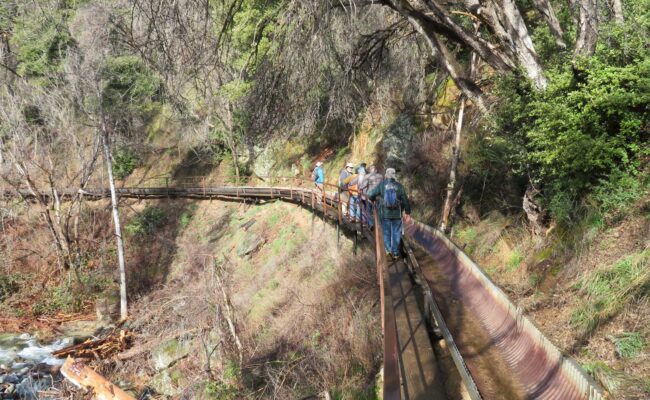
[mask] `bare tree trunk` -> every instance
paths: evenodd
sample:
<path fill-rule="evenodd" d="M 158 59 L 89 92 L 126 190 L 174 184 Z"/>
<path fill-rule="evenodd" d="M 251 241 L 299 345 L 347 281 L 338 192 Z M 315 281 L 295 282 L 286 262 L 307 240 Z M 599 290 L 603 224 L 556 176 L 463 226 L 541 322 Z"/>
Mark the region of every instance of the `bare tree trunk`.
<path fill-rule="evenodd" d="M 622 25 L 624 22 L 624 16 L 623 12 L 622 1 L 620 0 L 612 0 L 612 6 L 614 17 L 615 20 L 617 24 Z"/>
<path fill-rule="evenodd" d="M 522 16 L 514 0 L 501 0 L 498 5 L 493 1 L 487 2 L 483 8 L 481 14 L 482 18 L 499 38 L 501 42 L 510 49 L 527 75 L 539 89 L 545 89 L 547 85 L 547 81 L 543 74 L 543 69 L 539 61 L 531 38 Z"/>
<path fill-rule="evenodd" d="M 536 236 L 540 235 L 543 230 L 543 224 L 544 212 L 536 199 L 540 192 L 531 185 L 529 185 L 524 195 L 522 207 L 526 213 L 532 233 Z"/>
<path fill-rule="evenodd" d="M 462 127 L 465 107 L 465 98 L 461 96 L 460 104 L 455 133 L 450 172 L 445 202 L 443 207 L 442 220 L 441 218 L 440 230 L 444 232 L 447 229 L 452 205 L 453 195 L 456 183 L 457 168 L 459 159 Z"/>
<path fill-rule="evenodd" d="M 70 259 L 67 245 L 65 241 L 59 225 L 53 219 L 50 205 L 46 199 L 36 186 L 32 179 L 27 167 L 20 162 L 14 162 L 14 165 L 17 171 L 22 175 L 24 182 L 29 190 L 37 201 L 41 208 L 43 217 L 52 236 L 55 246 L 58 259 L 61 267 L 66 270 L 70 268 Z M 52 194 L 54 197 L 55 193 L 50 174 L 50 182 L 52 185 Z M 16 160 L 16 154 L 12 157 Z"/>
<path fill-rule="evenodd" d="M 122 321 L 128 317 L 127 303 L 126 276 L 125 267 L 124 248 L 120 225 L 118 205 L 114 179 L 112 171 L 112 160 L 110 152 L 108 132 L 103 122 L 102 123 L 102 141 L 108 176 L 111 198 L 112 212 L 115 229 L 120 277 L 120 312 Z"/>
<path fill-rule="evenodd" d="M 240 175 L 238 155 L 236 147 L 236 142 L 234 136 L 234 123 L 232 113 L 232 104 L 228 101 L 227 110 L 227 127 L 228 133 L 227 144 L 231 152 L 236 178 L 236 184 L 240 184 Z"/>
<path fill-rule="evenodd" d="M 564 34 L 556 15 L 552 7 L 550 0 L 532 0 L 537 9 L 546 21 L 551 31 L 555 38 L 556 43 L 559 47 L 563 49 L 567 47 L 566 43 L 563 38 Z M 614 0 L 619 1 L 621 0 Z"/>
<path fill-rule="evenodd" d="M 597 0 L 580 0 L 577 2 L 579 9 L 579 14 L 578 33 L 575 50 L 575 55 L 582 56 L 590 56 L 595 52 L 598 34 L 598 17 Z"/>

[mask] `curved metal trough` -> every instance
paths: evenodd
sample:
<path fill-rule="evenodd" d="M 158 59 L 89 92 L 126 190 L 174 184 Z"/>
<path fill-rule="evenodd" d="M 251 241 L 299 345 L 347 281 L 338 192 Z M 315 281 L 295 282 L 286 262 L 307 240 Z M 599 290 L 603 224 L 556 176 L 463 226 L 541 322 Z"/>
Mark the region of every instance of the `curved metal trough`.
<path fill-rule="evenodd" d="M 445 276 L 450 279 L 454 278 L 454 295 L 461 299 L 465 306 L 480 323 L 489 337 L 491 345 L 495 347 L 506 362 L 514 381 L 527 399 L 581 399 L 598 400 L 604 397 L 596 385 L 574 361 L 564 356 L 509 299 L 487 276 L 482 269 L 441 232 L 418 222 L 405 223 L 405 237 L 425 250 L 435 261 Z"/>

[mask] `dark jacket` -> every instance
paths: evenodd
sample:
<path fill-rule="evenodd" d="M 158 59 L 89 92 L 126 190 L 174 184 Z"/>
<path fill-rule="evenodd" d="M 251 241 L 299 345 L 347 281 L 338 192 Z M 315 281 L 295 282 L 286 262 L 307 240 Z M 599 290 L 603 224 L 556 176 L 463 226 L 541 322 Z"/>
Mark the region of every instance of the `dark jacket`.
<path fill-rule="evenodd" d="M 405 214 L 411 215 L 411 210 L 409 201 L 403 186 L 393 179 L 390 180 L 397 186 L 397 196 L 400 207 L 399 209 L 390 209 L 383 207 L 383 203 L 386 180 L 383 181 L 368 193 L 368 198 L 377 204 L 380 219 L 401 219 L 401 211 L 404 210 Z"/>
<path fill-rule="evenodd" d="M 367 183 L 366 193 L 368 193 L 371 191 L 381 183 L 384 179 L 383 180 L 383 175 L 376 172 L 372 173 L 367 174 L 365 180 Z"/>

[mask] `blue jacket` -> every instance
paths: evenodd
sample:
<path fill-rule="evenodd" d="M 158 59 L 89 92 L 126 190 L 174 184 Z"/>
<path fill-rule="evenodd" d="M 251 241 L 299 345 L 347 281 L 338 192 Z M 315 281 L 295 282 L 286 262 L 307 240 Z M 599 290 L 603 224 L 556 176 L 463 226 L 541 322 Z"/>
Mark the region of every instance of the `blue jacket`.
<path fill-rule="evenodd" d="M 324 183 L 324 173 L 323 168 L 319 166 L 320 167 L 316 167 L 314 171 L 315 171 L 316 176 L 315 183 L 319 183 L 320 184 Z"/>

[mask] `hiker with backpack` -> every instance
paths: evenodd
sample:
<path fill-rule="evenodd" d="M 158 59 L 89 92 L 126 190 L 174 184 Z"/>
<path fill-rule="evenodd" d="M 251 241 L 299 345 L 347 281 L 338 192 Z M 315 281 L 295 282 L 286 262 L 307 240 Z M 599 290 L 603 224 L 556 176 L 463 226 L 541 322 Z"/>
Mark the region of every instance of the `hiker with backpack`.
<path fill-rule="evenodd" d="M 316 187 L 322 192 L 323 192 L 324 188 L 324 171 L 322 165 L 324 164 L 320 161 L 318 161 L 315 167 L 312 172 L 311 177 Z"/>
<path fill-rule="evenodd" d="M 378 208 L 378 216 L 380 220 L 383 232 L 384 244 L 386 253 L 391 255 L 394 259 L 399 257 L 400 252 L 402 221 L 402 211 L 404 211 L 404 218 L 406 222 L 410 221 L 410 216 L 411 210 L 409 200 L 403 187 L 395 178 L 396 174 L 394 168 L 387 168 L 385 175 L 385 179 L 377 186 L 368 193 L 368 198 L 373 201 Z"/>
<path fill-rule="evenodd" d="M 345 211 L 350 200 L 350 196 L 348 190 L 348 185 L 345 181 L 348 177 L 352 175 L 354 164 L 349 161 L 341 171 L 338 180 L 338 185 L 340 193 L 340 197 L 339 200 L 342 206 L 342 210 Z"/>

